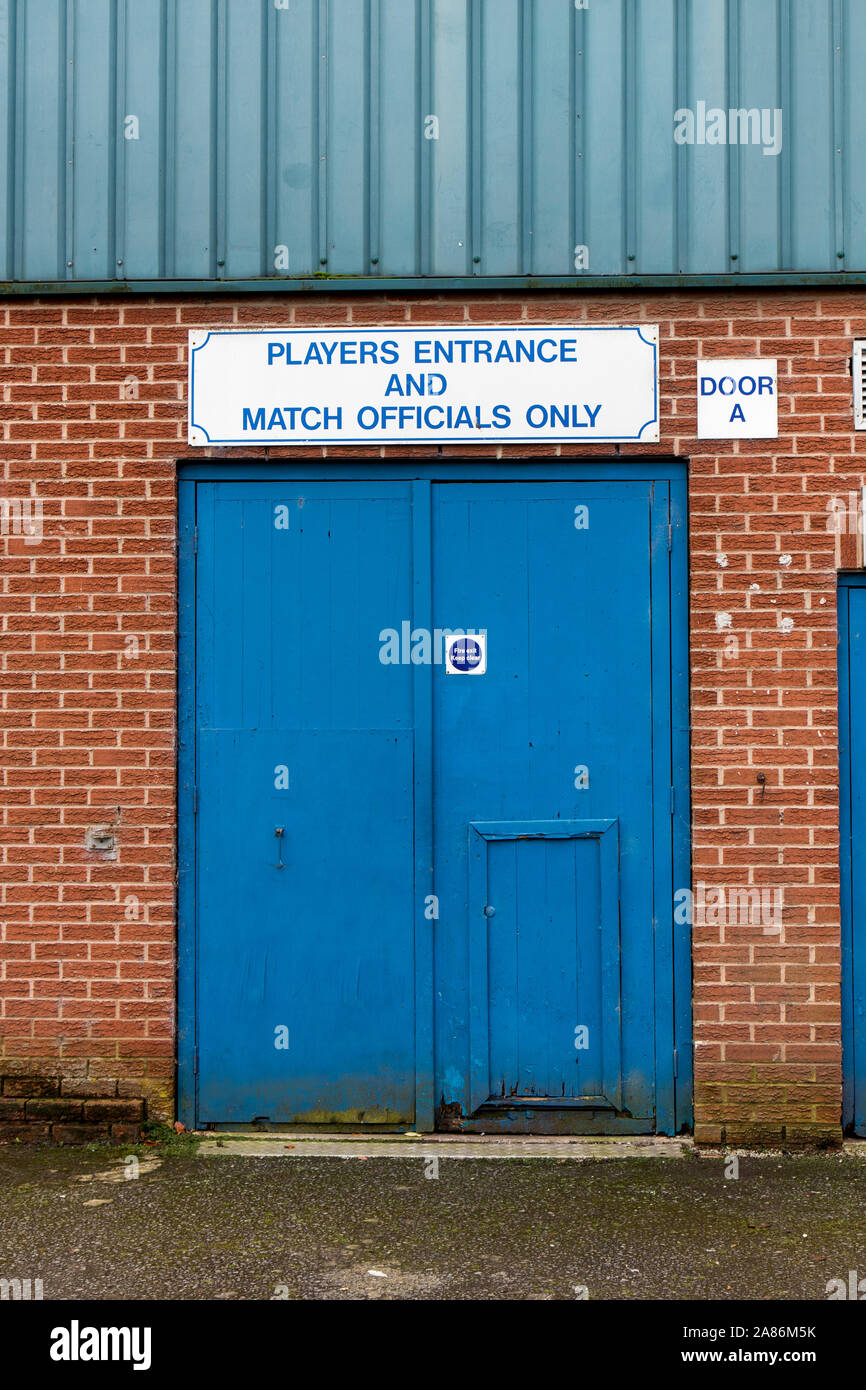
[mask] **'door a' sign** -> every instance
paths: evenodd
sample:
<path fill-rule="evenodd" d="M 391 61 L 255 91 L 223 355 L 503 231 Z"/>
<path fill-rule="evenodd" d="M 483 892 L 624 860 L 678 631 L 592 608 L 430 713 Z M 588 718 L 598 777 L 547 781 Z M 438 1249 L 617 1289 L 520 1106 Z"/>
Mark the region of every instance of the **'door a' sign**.
<path fill-rule="evenodd" d="M 189 442 L 193 445 L 357 444 L 598 442 L 659 441 L 658 388 L 658 330 L 656 326 L 542 326 L 466 328 L 454 326 L 435 327 L 218 332 L 192 330 L 189 345 Z"/>

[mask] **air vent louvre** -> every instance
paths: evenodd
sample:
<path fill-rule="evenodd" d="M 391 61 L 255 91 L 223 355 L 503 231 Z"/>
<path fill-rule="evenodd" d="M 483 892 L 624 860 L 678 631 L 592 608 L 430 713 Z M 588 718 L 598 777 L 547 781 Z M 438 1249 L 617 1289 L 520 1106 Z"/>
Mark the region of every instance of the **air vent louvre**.
<path fill-rule="evenodd" d="M 866 430 L 866 339 L 854 340 L 852 368 L 854 383 L 854 425 L 856 430 Z"/>

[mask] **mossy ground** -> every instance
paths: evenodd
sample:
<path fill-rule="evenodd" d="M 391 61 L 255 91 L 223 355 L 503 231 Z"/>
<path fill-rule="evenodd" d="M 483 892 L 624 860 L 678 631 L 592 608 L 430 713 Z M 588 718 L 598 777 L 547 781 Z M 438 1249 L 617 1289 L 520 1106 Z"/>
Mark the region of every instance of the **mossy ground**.
<path fill-rule="evenodd" d="M 573 1299 L 580 1285 L 595 1299 L 826 1299 L 826 1281 L 866 1269 L 866 1169 L 863 1159 L 840 1153 L 741 1157 L 737 1179 L 726 1178 L 724 1156 L 598 1160 L 440 1158 L 436 1179 L 419 1158 L 197 1157 L 198 1138 L 160 1131 L 150 1142 L 135 1146 L 26 1150 L 22 1145 L 0 1148 L 0 1276 L 43 1278 L 46 1298 L 268 1299 L 272 1298 Z M 133 1155 L 143 1163 L 138 1180 L 126 1180 L 124 1164 Z"/>

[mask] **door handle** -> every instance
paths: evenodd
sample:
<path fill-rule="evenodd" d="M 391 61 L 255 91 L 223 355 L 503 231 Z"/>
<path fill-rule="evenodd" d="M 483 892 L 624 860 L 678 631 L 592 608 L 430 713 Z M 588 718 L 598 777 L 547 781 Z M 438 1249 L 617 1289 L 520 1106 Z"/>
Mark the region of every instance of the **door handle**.
<path fill-rule="evenodd" d="M 285 867 L 282 857 L 282 850 L 284 831 L 284 827 L 275 827 L 274 834 L 278 842 L 278 860 L 274 867 L 281 869 Z"/>

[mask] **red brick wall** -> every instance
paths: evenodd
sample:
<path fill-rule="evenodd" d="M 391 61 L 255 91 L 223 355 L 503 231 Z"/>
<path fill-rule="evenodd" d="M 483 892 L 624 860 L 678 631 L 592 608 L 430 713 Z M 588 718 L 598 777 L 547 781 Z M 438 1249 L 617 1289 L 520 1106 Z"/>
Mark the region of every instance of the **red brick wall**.
<path fill-rule="evenodd" d="M 866 294 L 842 291 L 387 298 L 383 296 L 80 298 L 8 301 L 3 314 L 3 497 L 42 499 L 44 539 L 3 538 L 2 981 L 0 1073 L 18 1096 L 31 1074 L 53 1095 L 144 1097 L 153 1116 L 172 1116 L 174 1070 L 175 462 L 191 452 L 185 444 L 186 337 L 192 326 L 424 322 L 649 321 L 661 324 L 662 444 L 602 451 L 690 458 L 693 847 L 694 878 L 711 886 L 783 888 L 783 929 L 768 935 L 762 925 L 696 924 L 694 931 L 696 1133 L 708 1142 L 838 1137 L 841 1081 L 836 732 L 836 569 L 856 562 L 855 539 L 827 531 L 828 499 L 859 487 L 866 469 L 866 437 L 852 431 L 851 338 L 866 335 Z M 780 358 L 780 432 L 777 440 L 706 445 L 695 440 L 695 358 L 756 355 Z M 116 836 L 116 860 L 84 847 L 86 831 L 97 826 Z M 717 628 L 716 614 L 730 614 L 730 627 Z"/>

